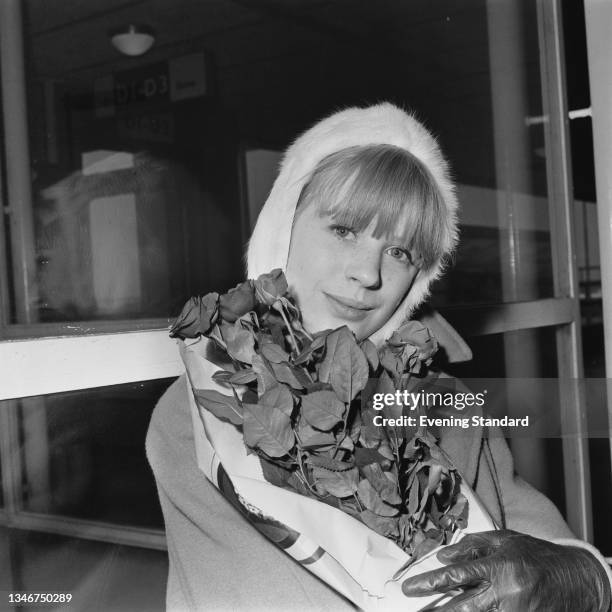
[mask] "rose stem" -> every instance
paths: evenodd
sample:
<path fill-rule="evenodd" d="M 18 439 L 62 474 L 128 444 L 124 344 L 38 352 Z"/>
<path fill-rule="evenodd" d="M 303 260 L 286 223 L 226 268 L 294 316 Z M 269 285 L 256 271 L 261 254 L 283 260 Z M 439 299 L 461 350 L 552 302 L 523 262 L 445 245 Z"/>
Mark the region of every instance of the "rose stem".
<path fill-rule="evenodd" d="M 363 510 L 363 507 L 360 502 L 356 494 L 354 493 L 353 492 L 353 496 L 356 502 L 360 512 L 364 511 Z"/>
<path fill-rule="evenodd" d="M 279 308 L 276 308 L 281 315 L 287 327 L 291 337 L 293 345 L 293 349 L 297 355 L 299 350 L 299 346 L 296 339 L 291 326 L 285 314 L 284 309 L 281 303 Z"/>

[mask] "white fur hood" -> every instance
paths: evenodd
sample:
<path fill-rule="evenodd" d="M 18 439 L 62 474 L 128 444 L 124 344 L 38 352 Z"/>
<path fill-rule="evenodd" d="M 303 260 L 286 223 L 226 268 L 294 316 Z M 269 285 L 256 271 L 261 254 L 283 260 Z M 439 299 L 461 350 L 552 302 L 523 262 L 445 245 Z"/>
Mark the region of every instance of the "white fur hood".
<path fill-rule="evenodd" d="M 444 253 L 451 253 L 457 241 L 457 199 L 447 163 L 434 137 L 414 117 L 388 102 L 365 108 L 351 108 L 338 112 L 319 122 L 296 139 L 286 152 L 282 161 L 279 175 L 259 216 L 249 244 L 247 255 L 248 278 L 254 278 L 275 268 L 286 269 L 294 213 L 301 191 L 317 164 L 327 155 L 349 146 L 375 144 L 389 144 L 406 149 L 426 166 L 436 181 L 449 213 L 450 222 L 443 240 Z M 371 337 L 374 342 L 380 344 L 398 327 L 427 296 L 431 281 L 438 277 L 443 269 L 440 260 L 433 269 L 426 273 L 421 271 L 408 295 L 387 323 Z"/>

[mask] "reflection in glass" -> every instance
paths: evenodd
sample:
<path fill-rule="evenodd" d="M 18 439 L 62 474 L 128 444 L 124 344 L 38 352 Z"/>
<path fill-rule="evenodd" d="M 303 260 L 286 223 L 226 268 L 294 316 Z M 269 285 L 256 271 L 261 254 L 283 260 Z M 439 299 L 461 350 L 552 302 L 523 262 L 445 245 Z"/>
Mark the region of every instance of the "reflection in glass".
<path fill-rule="evenodd" d="M 24 2 L 30 159 L 21 161 L 31 171 L 33 184 L 32 232 L 37 271 L 32 283 L 31 321 L 70 321 L 173 316 L 189 295 L 231 287 L 244 275 L 241 259 L 248 233 L 249 213 L 263 202 L 249 202 L 244 160 L 248 149 L 281 150 L 302 130 L 334 109 L 386 99 L 411 109 L 438 135 L 459 184 L 464 241 L 447 285 L 441 285 L 436 294 L 441 304 L 527 300 L 552 294 L 545 149 L 542 96 L 536 3 L 520 1 L 498 2 L 467 1 L 363 3 L 347 12 L 344 2 L 301 2 L 284 8 L 282 17 L 263 8 L 222 0 L 213 5 L 182 0 L 157 0 L 155 14 L 166 41 L 139 58 L 121 58 L 98 33 L 120 22 L 142 22 L 141 3 L 100 12 L 92 3 L 59 3 L 51 13 L 45 2 Z M 14 287 L 20 282 L 19 246 L 13 241 Z"/>
<path fill-rule="evenodd" d="M 185 293 L 186 269 L 184 262 L 184 208 L 188 198 L 176 199 L 175 183 L 180 181 L 186 189 L 189 182 L 181 171 L 168 163 L 143 154 L 136 155 L 107 151 L 97 151 L 83 155 L 84 169 L 69 176 L 37 193 L 35 216 L 37 232 L 39 321 L 134 318 L 165 316 L 174 297 Z"/>
<path fill-rule="evenodd" d="M 145 457 L 145 436 L 153 406 L 172 380 L 154 381 L 37 397 L 20 400 L 19 417 L 23 439 L 21 444 L 23 495 L 23 510 L 142 527 L 164 527 L 153 477 Z"/>

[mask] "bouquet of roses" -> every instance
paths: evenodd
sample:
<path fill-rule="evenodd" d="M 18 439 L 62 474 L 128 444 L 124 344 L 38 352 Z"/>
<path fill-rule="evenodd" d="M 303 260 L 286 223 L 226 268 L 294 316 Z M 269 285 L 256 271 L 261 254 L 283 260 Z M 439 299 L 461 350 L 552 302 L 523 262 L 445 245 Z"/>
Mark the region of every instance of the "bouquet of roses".
<path fill-rule="evenodd" d="M 359 342 L 346 326 L 310 335 L 302 325 L 298 308 L 288 294 L 287 281 L 280 269 L 253 280 L 247 280 L 225 294 L 212 293 L 189 300 L 171 330 L 171 336 L 184 339 L 205 336 L 215 343 L 218 367 L 212 378 L 229 392 L 225 394 L 213 389 L 193 389 L 197 405 L 240 431 L 247 452 L 258 455 L 265 480 L 274 485 L 313 498 L 341 510 L 397 544 L 413 562 L 450 541 L 455 531 L 468 525 L 468 501 L 461 491 L 461 478 L 428 429 L 422 427 L 374 425 L 373 394 L 421 390 L 435 383 L 436 375 L 427 369 L 438 346 L 428 329 L 415 320 L 403 324 L 379 350 L 367 339 Z M 402 403 L 382 408 L 384 417 L 399 417 L 407 408 Z M 419 407 L 411 413 L 417 416 L 425 408 Z"/>

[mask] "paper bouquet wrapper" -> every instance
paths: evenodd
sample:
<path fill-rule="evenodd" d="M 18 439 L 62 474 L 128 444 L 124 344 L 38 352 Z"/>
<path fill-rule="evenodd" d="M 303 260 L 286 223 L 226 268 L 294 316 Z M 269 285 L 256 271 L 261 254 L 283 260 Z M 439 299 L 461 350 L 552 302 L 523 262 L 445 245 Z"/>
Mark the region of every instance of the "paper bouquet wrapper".
<path fill-rule="evenodd" d="M 363 610 L 400 610 L 404 612 L 416 612 L 435 603 L 441 605 L 449 599 L 438 595 L 409 598 L 401 592 L 401 584 L 408 577 L 441 567 L 436 558 L 438 548 L 411 565 L 403 572 L 398 573 L 410 557 L 392 541 L 380 535 L 353 517 L 326 504 L 271 484 L 265 480 L 257 454 L 247 455 L 241 432 L 233 425 L 220 420 L 196 404 L 193 393 L 188 393 L 194 429 L 196 454 L 199 467 L 210 481 L 236 506 L 255 527 L 302 565 Z M 188 344 L 179 340 L 179 348 L 193 389 L 213 389 L 229 396 L 228 388 L 216 383 L 211 376 L 220 368 L 205 358 L 207 340 L 202 338 Z M 467 528 L 454 534 L 452 543 L 458 541 L 464 534 L 495 529 L 494 523 L 470 487 L 463 482 L 460 489 L 469 501 L 469 515 Z"/>

